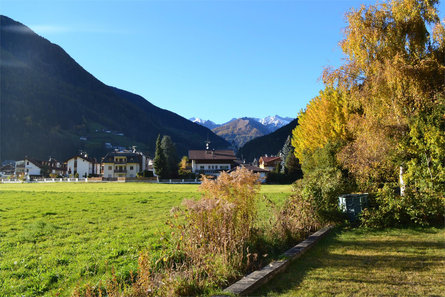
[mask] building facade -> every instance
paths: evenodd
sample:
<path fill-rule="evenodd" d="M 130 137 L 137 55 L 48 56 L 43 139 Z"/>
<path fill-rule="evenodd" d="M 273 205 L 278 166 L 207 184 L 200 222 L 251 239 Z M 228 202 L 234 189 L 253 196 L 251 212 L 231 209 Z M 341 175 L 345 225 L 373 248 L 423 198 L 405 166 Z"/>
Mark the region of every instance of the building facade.
<path fill-rule="evenodd" d="M 42 165 L 40 161 L 34 160 L 29 158 L 25 158 L 24 160 L 17 161 L 15 165 L 15 175 L 18 176 L 22 175 L 29 176 L 41 176 L 41 169 Z"/>
<path fill-rule="evenodd" d="M 79 177 L 87 177 L 91 175 L 100 175 L 100 165 L 98 165 L 95 159 L 88 157 L 88 155 L 84 153 L 81 154 L 77 155 L 70 158 L 66 161 L 67 166 L 66 167 L 66 174 L 69 176 L 75 176 L 77 173 Z"/>
<path fill-rule="evenodd" d="M 102 163 L 102 169 L 103 177 L 107 178 L 111 178 L 126 177 L 132 178 L 136 177 L 138 173 L 147 169 L 147 159 L 142 153 L 136 152 L 124 151 L 119 152 L 113 152 L 109 153 L 103 158 Z"/>
<path fill-rule="evenodd" d="M 219 175 L 223 171 L 230 171 L 234 167 L 236 158 L 235 154 L 233 150 L 209 150 L 190 150 L 188 154 L 191 162 L 192 172 L 197 174 L 214 175 Z"/>

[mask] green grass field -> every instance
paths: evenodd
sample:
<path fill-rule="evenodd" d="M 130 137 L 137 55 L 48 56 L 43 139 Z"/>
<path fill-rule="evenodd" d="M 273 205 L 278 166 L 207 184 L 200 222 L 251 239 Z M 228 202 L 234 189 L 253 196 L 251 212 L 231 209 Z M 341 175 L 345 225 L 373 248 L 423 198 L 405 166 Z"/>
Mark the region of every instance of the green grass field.
<path fill-rule="evenodd" d="M 95 283 L 109 278 L 113 266 L 118 277 L 127 278 L 130 272 L 136 270 L 139 252 L 156 243 L 156 238 L 167 228 L 165 224 L 171 208 L 180 205 L 184 198 L 199 198 L 198 185 L 178 185 L 131 183 L 100 183 L 96 184 L 69 183 L 52 184 L 0 184 L 0 296 L 39 296 L 70 295 L 75 286 L 87 282 Z M 280 203 L 290 194 L 291 186 L 274 186 L 264 185 L 260 193 Z M 260 207 L 260 216 L 265 217 L 271 213 L 264 207 Z"/>
<path fill-rule="evenodd" d="M 318 243 L 313 249 L 292 264 L 285 273 L 278 276 L 268 284 L 251 295 L 258 296 L 393 296 L 445 296 L 445 230 L 433 228 L 420 228 L 416 229 L 391 229 L 376 231 L 362 229 L 342 230 L 336 230 Z"/>

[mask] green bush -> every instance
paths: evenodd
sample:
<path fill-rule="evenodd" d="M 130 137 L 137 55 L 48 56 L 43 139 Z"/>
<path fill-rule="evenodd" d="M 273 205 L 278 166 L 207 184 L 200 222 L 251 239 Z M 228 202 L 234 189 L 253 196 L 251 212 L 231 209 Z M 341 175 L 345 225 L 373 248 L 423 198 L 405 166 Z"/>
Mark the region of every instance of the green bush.
<path fill-rule="evenodd" d="M 145 171 L 138 172 L 137 175 L 138 178 L 151 177 L 153 177 L 154 176 L 152 171 L 144 170 Z"/>
<path fill-rule="evenodd" d="M 297 181 L 295 195 L 306 201 L 310 201 L 311 205 L 313 205 L 316 216 L 322 225 L 331 222 L 336 222 L 340 221 L 344 218 L 338 207 L 338 197 L 343 194 L 352 192 L 355 188 L 355 184 L 351 180 L 344 176 L 340 170 L 333 168 L 328 168 L 321 170 L 316 170 L 305 176 L 304 180 Z"/>
<path fill-rule="evenodd" d="M 378 228 L 398 226 L 420 225 L 421 226 L 440 225 L 444 223 L 445 200 L 443 196 L 435 192 L 423 192 L 408 188 L 403 196 L 398 195 L 395 190 L 396 184 L 386 184 L 374 197 L 370 196 L 370 207 L 364 210 L 361 215 L 362 225 L 368 227 Z"/>

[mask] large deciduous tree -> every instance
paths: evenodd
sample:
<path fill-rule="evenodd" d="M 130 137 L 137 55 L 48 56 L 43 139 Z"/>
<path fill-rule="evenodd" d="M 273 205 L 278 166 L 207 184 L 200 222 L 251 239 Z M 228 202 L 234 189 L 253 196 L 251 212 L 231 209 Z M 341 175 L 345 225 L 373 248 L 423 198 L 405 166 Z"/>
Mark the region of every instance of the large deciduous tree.
<path fill-rule="evenodd" d="M 334 70 L 326 70 L 323 77 L 326 88 L 309 103 L 305 111 L 300 114 L 299 124 L 293 132 L 293 142 L 296 156 L 304 163 L 303 154 L 310 154 L 330 142 L 342 144 L 335 155 L 341 165 L 352 173 L 363 189 L 375 189 L 386 182 L 398 181 L 400 172 L 407 172 L 407 183 L 415 176 L 413 168 L 426 174 L 436 184 L 444 183 L 436 180 L 442 175 L 432 173 L 440 171 L 442 158 L 440 147 L 443 141 L 444 112 L 442 108 L 444 100 L 445 54 L 445 30 L 437 15 L 437 0 L 392 0 L 381 4 L 361 7 L 346 14 L 348 23 L 345 32 L 345 38 L 340 44 L 346 56 L 344 65 Z"/>

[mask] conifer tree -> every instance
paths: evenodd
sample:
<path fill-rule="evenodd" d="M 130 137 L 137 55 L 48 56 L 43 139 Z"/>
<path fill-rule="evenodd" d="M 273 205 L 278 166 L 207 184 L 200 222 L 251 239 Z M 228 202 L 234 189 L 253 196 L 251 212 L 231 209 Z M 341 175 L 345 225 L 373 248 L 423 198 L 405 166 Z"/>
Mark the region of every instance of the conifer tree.
<path fill-rule="evenodd" d="M 166 178 L 167 176 L 167 164 L 164 152 L 161 143 L 161 137 L 159 134 L 156 142 L 156 146 L 155 157 L 153 161 L 153 166 L 155 170 L 156 175 L 160 178 Z"/>
<path fill-rule="evenodd" d="M 170 136 L 166 135 L 162 137 L 161 145 L 160 145 L 164 154 L 166 163 L 166 176 L 169 178 L 176 178 L 178 175 L 178 159 L 175 145 L 172 140 Z"/>

